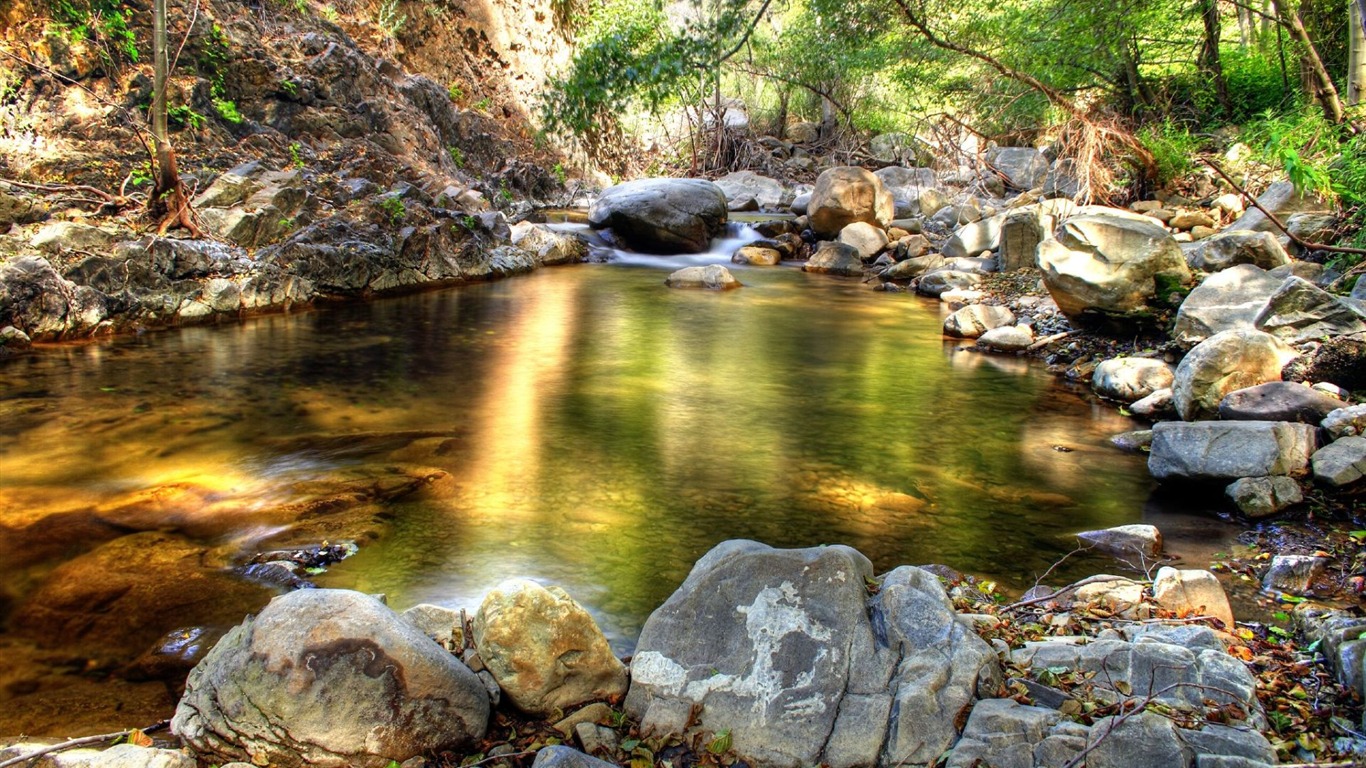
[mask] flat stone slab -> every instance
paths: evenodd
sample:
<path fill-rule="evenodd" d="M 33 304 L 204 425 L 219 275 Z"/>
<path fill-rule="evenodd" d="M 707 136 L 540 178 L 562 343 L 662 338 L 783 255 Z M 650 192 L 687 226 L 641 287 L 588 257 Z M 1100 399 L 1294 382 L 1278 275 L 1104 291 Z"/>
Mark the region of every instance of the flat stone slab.
<path fill-rule="evenodd" d="M 1316 429 L 1312 425 L 1284 422 L 1245 421 L 1241 422 L 1164 422 L 1154 425 L 1149 470 L 1157 480 L 1219 480 L 1230 481 L 1241 478 L 1296 474 L 1305 470 L 1317 443 Z"/>

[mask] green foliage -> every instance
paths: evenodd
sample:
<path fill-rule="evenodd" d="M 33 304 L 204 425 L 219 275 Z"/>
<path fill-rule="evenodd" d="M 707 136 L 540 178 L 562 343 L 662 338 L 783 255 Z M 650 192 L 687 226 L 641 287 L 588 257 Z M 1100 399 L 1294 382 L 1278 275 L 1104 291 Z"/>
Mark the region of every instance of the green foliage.
<path fill-rule="evenodd" d="M 1310 107 L 1280 114 L 1267 113 L 1259 120 L 1245 127 L 1244 139 L 1258 154 L 1259 159 L 1271 165 L 1283 168 L 1289 180 L 1300 190 L 1331 196 L 1334 192 L 1325 160 L 1325 153 L 1332 154 L 1338 145 L 1339 128 L 1328 124 L 1319 110 Z"/>
<path fill-rule="evenodd" d="M 633 0 L 605 0 L 594 15 L 585 34 L 587 42 L 575 57 L 568 72 L 561 78 L 553 78 L 541 113 L 549 131 L 561 131 L 589 138 L 596 136 L 603 125 L 614 121 L 632 105 L 641 104 L 652 112 L 676 94 L 680 83 L 701 57 L 701 44 L 670 32 L 670 26 L 662 10 L 650 3 Z"/>
<path fill-rule="evenodd" d="M 447 148 L 450 157 L 457 169 L 462 169 L 465 167 L 466 159 L 463 151 L 460 147 L 452 145 Z"/>
<path fill-rule="evenodd" d="M 76 41 L 89 40 L 103 43 L 129 61 L 137 62 L 139 57 L 134 33 L 128 25 L 134 11 L 119 0 L 56 0 L 52 5 L 53 19 L 57 22 L 69 38 Z"/>
<path fill-rule="evenodd" d="M 234 101 L 217 98 L 213 100 L 214 106 L 220 117 L 227 122 L 235 125 L 242 123 L 243 119 Z"/>
<path fill-rule="evenodd" d="M 483 97 L 477 102 L 473 106 L 474 109 L 481 112 L 488 112 L 492 104 L 491 98 L 487 97 Z"/>
<path fill-rule="evenodd" d="M 383 0 L 376 12 L 375 23 L 389 38 L 396 38 L 407 20 L 406 14 L 400 13 L 398 8 L 399 0 Z"/>
<path fill-rule="evenodd" d="M 298 84 L 291 80 L 287 79 L 282 79 L 280 82 L 280 91 L 292 98 L 297 97 L 299 93 L 299 88 Z"/>
<path fill-rule="evenodd" d="M 290 165 L 297 169 L 303 169 L 306 165 L 301 153 L 301 144 L 294 142 L 289 145 L 289 152 L 291 160 Z"/>
<path fill-rule="evenodd" d="M 326 20 L 334 24 L 338 22 L 340 18 L 340 15 L 337 9 L 333 4 L 329 3 L 322 8 L 320 12 L 322 17 Z"/>
<path fill-rule="evenodd" d="M 562 163 L 556 163 L 552 169 L 552 173 L 555 177 L 560 185 L 563 186 L 567 184 L 567 172 Z"/>
<path fill-rule="evenodd" d="M 192 130 L 199 130 L 205 123 L 207 118 L 188 105 L 178 105 L 167 109 L 168 126 L 174 129 L 188 128 Z"/>
<path fill-rule="evenodd" d="M 391 223 L 395 225 L 401 223 L 406 216 L 406 207 L 402 198 L 395 195 L 384 198 L 379 204 L 380 209 L 388 218 Z"/>
<path fill-rule="evenodd" d="M 1151 151 L 1156 161 L 1159 184 L 1166 184 L 1191 172 L 1194 168 L 1194 156 L 1200 147 L 1200 140 L 1192 135 L 1187 128 L 1168 119 L 1167 121 L 1146 125 L 1139 131 L 1139 139 L 1147 149 Z"/>
<path fill-rule="evenodd" d="M 452 83 L 448 90 L 448 96 L 452 102 L 459 102 L 463 100 L 465 95 L 464 91 L 460 84 L 456 83 Z"/>

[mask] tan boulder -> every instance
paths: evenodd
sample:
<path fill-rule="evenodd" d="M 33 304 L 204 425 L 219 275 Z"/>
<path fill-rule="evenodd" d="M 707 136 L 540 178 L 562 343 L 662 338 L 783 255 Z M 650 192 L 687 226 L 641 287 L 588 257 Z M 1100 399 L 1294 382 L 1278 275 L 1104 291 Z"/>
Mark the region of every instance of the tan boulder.
<path fill-rule="evenodd" d="M 808 207 L 809 226 L 818 236 L 828 239 L 836 237 L 844 227 L 855 222 L 865 222 L 884 228 L 894 219 L 894 201 L 892 195 L 885 187 L 879 177 L 864 169 L 851 166 L 830 168 L 819 176 Z"/>
<path fill-rule="evenodd" d="M 1158 570 L 1153 585 L 1154 597 L 1159 605 L 1180 614 L 1191 614 L 1213 616 L 1230 629 L 1234 623 L 1234 616 L 1225 592 L 1215 575 L 1206 570 L 1163 567 Z"/>
<path fill-rule="evenodd" d="M 586 701 L 623 695 L 627 688 L 626 667 L 613 654 L 607 641 L 588 612 L 559 587 L 545 587 L 527 580 L 511 580 L 488 592 L 473 621 L 473 636 L 481 658 L 509 701 L 529 714 L 544 716 Z"/>

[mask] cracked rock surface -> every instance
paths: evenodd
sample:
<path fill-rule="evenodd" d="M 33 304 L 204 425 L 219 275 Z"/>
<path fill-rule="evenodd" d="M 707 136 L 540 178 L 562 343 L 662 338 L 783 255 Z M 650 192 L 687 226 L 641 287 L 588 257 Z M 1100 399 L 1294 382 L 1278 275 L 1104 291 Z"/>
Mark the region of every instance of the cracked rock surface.
<path fill-rule="evenodd" d="M 824 763 L 832 768 L 930 764 L 952 744 L 980 688 L 989 695 L 999 686 L 1000 672 L 994 651 L 957 618 L 936 576 L 908 565 L 888 573 L 871 595 L 872 564 L 858 552 L 844 545 L 783 551 L 750 541 L 728 541 L 717 546 L 696 564 L 685 583 L 645 623 L 632 665 L 632 684 L 625 706 L 647 732 L 668 733 L 731 731 L 734 753 L 752 764 L 783 767 Z"/>

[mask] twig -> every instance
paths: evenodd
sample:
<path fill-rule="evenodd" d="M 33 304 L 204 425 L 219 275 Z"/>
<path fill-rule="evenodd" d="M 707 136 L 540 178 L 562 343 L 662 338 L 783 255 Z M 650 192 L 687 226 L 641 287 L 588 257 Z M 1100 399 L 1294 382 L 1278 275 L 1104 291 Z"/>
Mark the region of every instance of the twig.
<path fill-rule="evenodd" d="M 1002 607 L 1001 611 L 1011 611 L 1041 603 L 1057 598 L 1065 593 L 1072 592 L 1083 586 L 1100 583 L 1125 580 L 1124 577 L 1101 574 L 1086 578 L 1080 581 L 1065 587 L 1049 595 L 1024 600 Z"/>
<path fill-rule="evenodd" d="M 1033 586 L 1037 588 L 1055 569 L 1073 555 L 1093 549 L 1095 544 L 1084 547 L 1079 546 L 1073 550 L 1067 553 L 1052 563 L 1045 572 L 1036 578 Z"/>
<path fill-rule="evenodd" d="M 44 747 L 31 753 L 0 762 L 0 768 L 7 768 L 31 761 L 48 754 L 93 744 L 98 744 L 111 741 L 128 736 L 134 730 L 140 730 L 145 733 L 161 729 L 169 725 L 169 720 L 164 720 L 146 728 L 126 730 L 112 733 L 77 738 Z"/>
<path fill-rule="evenodd" d="M 1288 237 L 1294 243 L 1307 251 L 1325 251 L 1335 253 L 1342 253 L 1366 255 L 1366 249 L 1315 243 L 1306 241 L 1290 232 L 1285 224 L 1273 213 L 1264 207 L 1249 193 L 1231 178 L 1218 164 L 1207 158 L 1198 158 L 1213 170 L 1259 211 L 1263 213 L 1273 225 Z"/>

